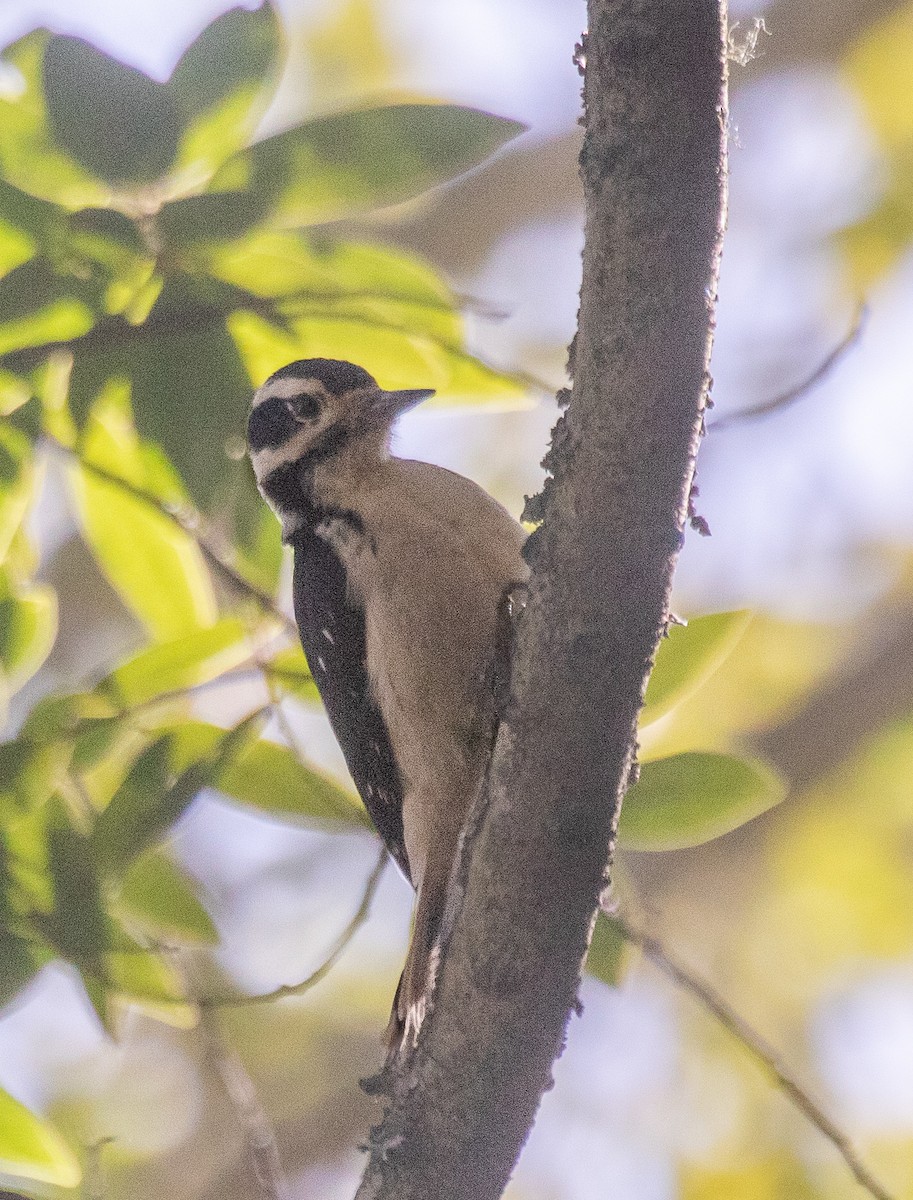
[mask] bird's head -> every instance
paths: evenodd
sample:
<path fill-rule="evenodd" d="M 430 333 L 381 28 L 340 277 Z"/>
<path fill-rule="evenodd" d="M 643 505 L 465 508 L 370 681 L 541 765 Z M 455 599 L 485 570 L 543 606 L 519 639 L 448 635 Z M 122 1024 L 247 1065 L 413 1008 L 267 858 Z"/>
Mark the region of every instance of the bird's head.
<path fill-rule="evenodd" d="M 258 485 L 288 529 L 291 510 L 301 506 L 303 481 L 323 465 L 342 458 L 368 461 L 385 456 L 391 428 L 399 415 L 434 394 L 432 389 L 381 390 L 375 379 L 362 368 L 346 361 L 318 358 L 295 361 L 272 374 L 255 393 L 248 422 L 248 446 Z"/>

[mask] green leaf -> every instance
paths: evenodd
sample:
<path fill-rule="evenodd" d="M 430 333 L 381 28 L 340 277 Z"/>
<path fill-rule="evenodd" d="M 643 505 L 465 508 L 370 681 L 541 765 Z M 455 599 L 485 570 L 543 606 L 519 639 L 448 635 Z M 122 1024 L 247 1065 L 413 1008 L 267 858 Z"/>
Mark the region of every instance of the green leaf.
<path fill-rule="evenodd" d="M 35 476 L 31 443 L 26 436 L 7 422 L 0 422 L 0 564 L 5 559 L 13 539 L 26 515 L 34 492 Z"/>
<path fill-rule="evenodd" d="M 98 399 L 86 431 L 83 452 L 87 463 L 125 482 L 126 487 L 93 471 L 89 465 L 73 465 L 68 474 L 85 540 L 120 597 L 158 641 L 172 640 L 213 624 L 217 617 L 215 597 L 203 555 L 195 541 L 153 503 L 138 497 L 131 488 L 157 495 L 171 493 L 171 503 L 183 496 L 179 480 L 158 453 L 140 442 L 130 423 L 126 389 L 114 382 Z"/>
<path fill-rule="evenodd" d="M 291 320 L 291 333 L 284 332 L 253 313 L 237 312 L 227 322 L 252 378 L 262 380 L 279 367 L 297 358 L 322 356 L 358 362 L 386 387 L 435 387 L 441 402 L 493 399 L 503 403 L 515 403 L 525 395 L 525 387 L 515 379 L 491 369 L 460 348 L 396 325 L 386 327 L 383 320 L 339 320 L 311 315 Z"/>
<path fill-rule="evenodd" d="M 357 798 L 317 770 L 304 764 L 287 748 L 262 740 L 250 745 L 218 775 L 215 786 L 227 796 L 279 818 L 296 819 L 308 824 L 338 824 L 370 827 L 370 821 Z"/>
<path fill-rule="evenodd" d="M 114 952 L 106 956 L 106 976 L 113 990 L 134 1001 L 151 1001 L 157 1004 L 167 1004 L 186 1005 L 186 997 L 183 993 L 180 976 L 162 956 L 143 950 L 137 949 L 129 952 Z"/>
<path fill-rule="evenodd" d="M 32 741 L 21 734 L 15 741 L 0 744 L 0 824 L 7 814 L 30 810 L 46 802 L 55 789 L 60 771 L 68 756 L 65 747 L 57 742 L 44 743 Z"/>
<path fill-rule="evenodd" d="M 224 618 L 212 626 L 145 650 L 115 670 L 98 685 L 99 690 L 119 705 L 129 707 L 144 703 L 171 692 L 182 691 L 212 680 L 248 660 L 252 651 L 243 622 L 233 618 Z"/>
<path fill-rule="evenodd" d="M 0 929 L 0 1010 L 9 1003 L 30 983 L 47 959 L 37 952 L 32 942 L 7 929 Z"/>
<path fill-rule="evenodd" d="M 310 704 L 320 705 L 320 695 L 302 649 L 297 645 L 275 653 L 266 665 L 267 675 L 282 689 Z"/>
<path fill-rule="evenodd" d="M 721 664 L 738 642 L 752 618 L 748 611 L 734 611 L 693 618 L 685 625 L 671 625 L 667 636 L 660 644 L 655 665 L 649 680 L 640 721 L 642 727 L 661 717 L 700 686 Z"/>
<path fill-rule="evenodd" d="M 8 689 L 14 693 L 30 679 L 44 662 L 52 649 L 57 634 L 57 597 L 53 589 L 43 586 L 20 587 L 13 591 L 0 585 L 0 663 Z"/>
<path fill-rule="evenodd" d="M 101 975 L 102 956 L 109 945 L 108 922 L 101 893 L 91 841 L 73 828 L 62 805 L 58 803 L 50 811 L 47 829 L 48 866 L 53 887 L 53 911 L 48 917 L 36 923 L 51 944 L 65 957 L 80 967 Z"/>
<path fill-rule="evenodd" d="M 44 86 L 50 129 L 57 144 L 88 172 L 113 184 L 153 182 L 165 175 L 176 159 L 182 125 L 170 89 L 138 70 L 119 62 L 78 37 L 52 36 L 47 46 L 44 61 Z"/>
<path fill-rule="evenodd" d="M 122 880 L 116 899 L 117 908 L 126 918 L 156 940 L 170 940 L 192 944 L 215 945 L 218 941 L 218 934 L 211 918 L 199 900 L 198 887 L 164 852 L 153 850 L 142 854 L 128 869 Z"/>
<path fill-rule="evenodd" d="M 65 1188 L 75 1188 L 81 1182 L 81 1169 L 77 1158 L 60 1135 L 51 1124 L 32 1113 L 5 1091 L 0 1090 L 0 1173 Z"/>
<path fill-rule="evenodd" d="M 785 786 L 771 768 L 759 762 L 716 753 L 689 752 L 642 763 L 638 782 L 629 789 L 624 801 L 619 827 L 619 842 L 625 849 L 658 851 L 694 846 L 728 833 L 779 803 L 785 797 Z"/>
<path fill-rule="evenodd" d="M 617 986 L 621 980 L 625 945 L 625 940 L 617 923 L 607 914 L 600 912 L 597 916 L 586 961 L 586 973 L 613 987 Z"/>
<path fill-rule="evenodd" d="M 96 821 L 92 837 L 93 849 L 104 873 L 119 874 L 142 852 L 164 837 L 204 787 L 214 786 L 227 766 L 256 733 L 260 713 L 246 719 L 230 731 L 219 730 L 209 747 L 195 747 L 196 753 L 187 756 L 187 738 L 179 739 L 177 732 L 164 734 L 141 754 L 121 786 Z M 175 768 L 181 772 L 174 778 Z"/>
<path fill-rule="evenodd" d="M 275 11 L 269 2 L 256 9 L 233 8 L 212 22 L 182 55 L 170 79 L 169 86 L 184 128 L 178 166 L 190 167 L 196 172 L 210 172 L 248 141 L 274 90 L 281 64 L 282 35 Z"/>
<path fill-rule="evenodd" d="M 408 104 L 358 110 L 317 118 L 255 144 L 229 160 L 213 178 L 209 191 L 252 195 L 261 202 L 263 215 L 289 226 L 315 224 L 402 201 L 457 176 L 476 165 L 524 129 L 521 124 L 473 109 L 449 105 Z"/>
<path fill-rule="evenodd" d="M 52 36 L 46 29 L 38 29 L 23 37 L 3 52 L 3 59 L 22 76 L 24 90 L 17 96 L 0 96 L 0 169 L 7 180 L 21 190 L 71 208 L 93 205 L 105 206 L 110 198 L 109 188 L 82 168 L 77 162 L 57 145 L 51 133 L 44 93 L 44 55 Z"/>
<path fill-rule="evenodd" d="M 112 379 L 129 380 L 135 424 L 144 444 L 153 443 L 163 449 L 191 490 L 194 501 L 203 508 L 223 501 L 249 474 L 249 464 L 230 459 L 226 446 L 243 432 L 253 387 L 237 348 L 226 329 L 222 308 L 228 301 L 223 291 L 213 298 L 204 296 L 200 284 L 184 277 L 170 277 L 140 333 L 120 325 L 123 334 L 104 346 L 91 344 L 78 346 L 69 389 L 75 418 L 80 422 Z"/>
<path fill-rule="evenodd" d="M 79 282 L 71 275 L 58 274 L 44 259 L 34 258 L 0 278 L 0 354 L 78 337 L 92 328 L 95 319 L 90 302 L 101 303 L 101 292 L 90 282 Z"/>

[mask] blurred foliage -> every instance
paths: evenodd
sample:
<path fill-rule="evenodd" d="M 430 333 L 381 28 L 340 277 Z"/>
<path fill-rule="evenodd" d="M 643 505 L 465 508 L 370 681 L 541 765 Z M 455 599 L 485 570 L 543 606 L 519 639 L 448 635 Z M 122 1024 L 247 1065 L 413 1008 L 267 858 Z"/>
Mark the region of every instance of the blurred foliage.
<path fill-rule="evenodd" d="M 223 995 L 212 951 L 220 937 L 211 899 L 169 851 L 169 833 L 203 791 L 282 822 L 330 832 L 363 831 L 368 822 L 357 798 L 293 746 L 262 738 L 262 724 L 282 706 L 314 710 L 320 703 L 306 660 L 275 601 L 283 562 L 278 527 L 256 493 L 241 439 L 251 389 L 285 361 L 316 354 L 357 360 L 389 386 L 433 386 L 449 403 L 517 400 L 522 379 L 490 368 L 467 352 L 457 296 L 430 264 L 399 250 L 344 238 L 333 223 L 415 197 L 481 162 L 521 130 L 517 123 L 464 107 L 408 102 L 327 113 L 257 141 L 255 131 L 280 76 L 285 43 L 273 8 L 222 15 L 185 52 L 164 84 L 76 39 L 36 29 L 3 54 L 19 79 L 0 99 L 0 713 L 14 700 L 18 716 L 0 747 L 0 1003 L 12 1006 L 48 962 L 69 963 L 105 1029 L 117 1039 L 127 1005 L 179 1030 L 193 1028 L 206 995 L 177 967 L 189 953 L 208 964 L 201 977 Z M 790 793 L 790 779 L 765 754 L 770 732 L 789 719 L 857 648 L 849 632 L 728 611 L 669 626 L 647 692 L 641 727 L 641 771 L 620 819 L 619 902 L 636 906 L 640 875 L 656 871 L 687 935 L 691 914 L 726 929 L 741 909 L 744 988 L 782 1029 L 801 1024 L 809 1000 L 846 968 L 847 957 L 908 957 L 913 934 L 908 845 L 913 820 L 909 714 L 796 795 L 776 819 L 763 818 Z M 58 636 L 57 596 L 43 579 L 29 525 L 48 469 L 62 479 L 83 544 L 132 619 L 130 648 L 113 645 L 104 670 L 29 691 Z M 891 156 L 892 177 L 882 208 L 847 236 L 862 279 L 869 279 L 909 243 L 913 123 L 896 99 L 910 73 L 887 45 L 913 46 L 907 9 L 866 35 L 847 63 Z M 0 1091 L 0 1177 L 33 1194 L 80 1186 L 79 1156 L 55 1127 Z M 693 1159 L 682 1170 L 682 1196 L 822 1196 L 776 1140 L 745 1169 Z M 339 1054 L 352 1054 L 352 1029 L 335 1013 L 326 1030 L 261 1042 L 265 1074 L 309 1073 L 314 1123 L 339 1081 Z M 369 46 L 382 78 L 383 41 L 371 5 L 352 0 L 316 31 L 314 47 L 338 76 Z M 739 868 L 723 904 L 695 897 L 687 852 L 733 831 L 755 844 L 750 891 Z M 199 718 L 193 702 L 241 681 L 269 699 L 226 729 Z M 600 914 L 587 965 L 591 977 L 616 986 L 630 964 L 617 923 Z M 391 988 L 355 994 L 342 983 L 348 1011 L 383 1009 Z M 292 1019 L 260 1007 L 252 1020 L 262 1033 Z M 74 1143 L 88 1138 L 78 1119 L 60 1119 Z M 870 800 L 865 829 L 857 820 L 860 794 Z M 255 1036 L 239 1019 L 236 1038 Z"/>
<path fill-rule="evenodd" d="M 880 201 L 866 218 L 847 232 L 845 239 L 849 261 L 857 284 L 863 293 L 896 262 L 913 240 L 913 108 L 910 103 L 910 79 L 913 72 L 913 4 L 901 5 L 873 25 L 851 49 L 845 64 L 847 75 L 862 103 L 867 118 L 885 156 L 887 170 Z"/>

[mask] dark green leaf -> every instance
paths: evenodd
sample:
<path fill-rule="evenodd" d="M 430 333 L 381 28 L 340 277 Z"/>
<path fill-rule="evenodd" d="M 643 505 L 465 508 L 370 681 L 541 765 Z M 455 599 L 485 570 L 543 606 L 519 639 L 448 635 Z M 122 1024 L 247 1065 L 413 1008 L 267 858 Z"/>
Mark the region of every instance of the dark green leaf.
<path fill-rule="evenodd" d="M 80 283 L 71 276 L 59 275 L 42 259 L 35 258 L 10 272 L 0 280 L 0 354 L 78 337 L 90 330 L 95 320 L 89 301 L 100 302 L 101 294 L 91 283 Z"/>
<path fill-rule="evenodd" d="M 625 944 L 624 938 L 617 923 L 609 916 L 601 911 L 597 916 L 586 961 L 586 969 L 588 974 L 611 986 L 617 986 L 621 979 Z"/>
<path fill-rule="evenodd" d="M 67 758 L 66 747 L 56 742 L 43 743 L 31 741 L 20 733 L 18 740 L 0 744 L 0 822 L 8 815 L 37 807 L 47 801 L 55 789 L 60 771 Z"/>
<path fill-rule="evenodd" d="M 173 780 L 172 757 L 173 739 L 171 735 L 162 735 L 141 753 L 109 804 L 96 820 L 91 839 L 96 858 L 104 874 L 122 870 L 149 845 L 162 836 L 194 798 L 183 789 L 176 797 L 169 794 Z"/>
<path fill-rule="evenodd" d="M 264 3 L 254 11 L 234 7 L 211 23 L 183 54 L 172 75 L 169 86 L 185 130 L 180 153 L 180 164 L 193 167 L 198 171 L 211 171 L 246 143 L 271 96 L 278 78 L 282 45 L 281 30 L 272 4 Z"/>
<path fill-rule="evenodd" d="M 211 918 L 199 900 L 197 885 L 162 851 L 151 850 L 141 855 L 128 869 L 121 882 L 116 901 L 118 908 L 130 922 L 135 924 L 157 941 L 176 941 L 194 944 L 215 945 L 218 941 L 218 934 Z"/>
<path fill-rule="evenodd" d="M 176 733 L 165 734 L 141 754 L 108 806 L 97 819 L 92 838 L 94 850 L 104 872 L 112 874 L 121 873 L 139 854 L 164 837 L 204 787 L 216 784 L 222 773 L 255 734 L 261 715 L 256 714 L 229 731 L 219 730 L 215 743 L 187 761 Z M 176 779 L 172 776 L 176 766 L 180 771 Z"/>
<path fill-rule="evenodd" d="M 703 683 L 724 660 L 738 642 L 751 620 L 751 614 L 746 611 L 734 611 L 693 618 L 685 625 L 671 625 L 667 636 L 661 643 L 647 689 L 644 708 L 639 721 L 642 727 L 663 715 Z"/>
<path fill-rule="evenodd" d="M 39 953 L 31 942 L 7 929 L 0 929 L 0 1010 L 9 1003 L 30 983 L 46 960 L 44 956 Z"/>
<path fill-rule="evenodd" d="M 242 237 L 262 222 L 269 213 L 268 199 L 260 194 L 246 191 L 215 192 L 179 198 L 163 206 L 158 216 L 158 226 L 165 243 L 170 247 L 178 249 L 201 245 L 215 246 Z"/>
<path fill-rule="evenodd" d="M 670 850 L 697 845 L 727 833 L 771 808 L 784 798 L 785 788 L 778 776 L 767 765 L 722 754 L 691 752 L 642 763 L 639 780 L 628 792 L 623 805 L 619 828 L 619 843 L 628 850 Z"/>
<path fill-rule="evenodd" d="M 78 965 L 99 974 L 102 970 L 102 956 L 109 944 L 108 924 L 100 889 L 91 841 L 73 828 L 62 805 L 58 803 L 50 811 L 47 830 L 48 848 L 48 865 L 53 887 L 53 911 L 39 926 L 48 940 L 62 955 Z"/>
<path fill-rule="evenodd" d="M 114 184 L 152 182 L 165 175 L 176 160 L 182 126 L 169 88 L 134 68 L 117 61 L 80 38 L 53 35 L 48 44 L 44 62 L 44 86 L 50 125 L 56 143 L 90 173 Z"/>
<path fill-rule="evenodd" d="M 43 84 L 45 52 L 51 37 L 47 30 L 37 29 L 3 51 L 3 59 L 21 74 L 24 85 L 22 93 L 14 97 L 0 96 L 0 168 L 4 177 L 18 188 L 34 195 L 73 208 L 89 205 L 105 205 L 110 198 L 109 187 L 83 169 L 73 158 L 57 146 L 50 131 Z"/>
<path fill-rule="evenodd" d="M 0 1090 L 0 1175 L 18 1177 L 64 1188 L 76 1188 L 81 1181 L 81 1169 L 77 1157 L 52 1125 L 31 1112 L 5 1091 Z"/>
<path fill-rule="evenodd" d="M 521 124 L 473 109 L 449 105 L 406 104 L 359 110 L 318 118 L 258 143 L 229 160 L 213 179 L 209 190 L 242 193 L 246 191 L 264 199 L 268 209 L 280 223 L 299 226 L 318 223 L 408 199 L 477 165 L 525 128 Z"/>
<path fill-rule="evenodd" d="M 157 301 L 140 337 L 133 333 L 106 345 L 87 345 L 78 347 L 69 389 L 75 418 L 81 423 L 110 379 L 122 379 L 130 382 L 133 413 L 140 436 L 162 448 L 192 491 L 195 502 L 204 507 L 232 492 L 238 478 L 248 476 L 249 464 L 230 459 L 225 446 L 243 434 L 252 386 L 236 345 L 226 329 L 224 314 L 203 296 L 197 283 L 171 278 Z M 227 302 L 222 294 L 216 298 L 219 304 Z"/>

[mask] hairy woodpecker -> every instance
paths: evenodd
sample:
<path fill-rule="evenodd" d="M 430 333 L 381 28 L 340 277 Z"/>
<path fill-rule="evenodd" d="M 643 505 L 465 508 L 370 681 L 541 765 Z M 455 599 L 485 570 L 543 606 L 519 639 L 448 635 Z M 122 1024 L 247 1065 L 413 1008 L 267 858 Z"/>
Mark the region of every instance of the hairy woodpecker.
<path fill-rule="evenodd" d="M 498 503 L 468 479 L 435 465 L 395 458 L 388 448 L 395 418 L 434 393 L 429 389 L 384 391 L 367 371 L 349 362 L 317 358 L 294 362 L 274 373 L 256 392 L 248 423 L 249 450 L 260 491 L 281 520 L 283 540 L 294 548 L 294 609 L 302 645 L 357 789 L 391 855 L 419 893 L 411 942 L 386 1037 L 391 1048 L 419 1029 L 434 971 L 434 949 L 451 868 L 467 812 L 483 780 L 498 719 L 494 683 L 506 596 L 528 576 L 521 552 L 525 531 Z"/>

